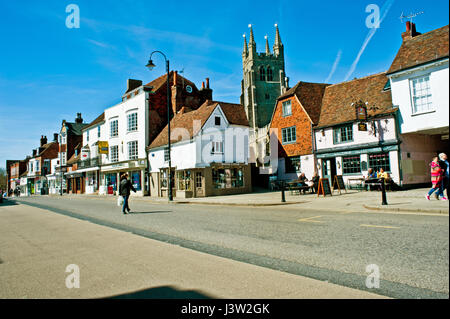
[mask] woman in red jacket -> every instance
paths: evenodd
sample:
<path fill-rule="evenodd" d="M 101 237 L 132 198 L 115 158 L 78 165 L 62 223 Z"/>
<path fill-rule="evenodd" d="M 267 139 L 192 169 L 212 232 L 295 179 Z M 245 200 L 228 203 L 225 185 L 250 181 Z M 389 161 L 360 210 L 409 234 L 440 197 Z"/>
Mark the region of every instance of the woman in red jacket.
<path fill-rule="evenodd" d="M 430 196 L 437 190 L 438 191 L 438 195 L 440 199 L 446 201 L 447 199 L 443 194 L 440 184 L 442 183 L 443 176 L 443 172 L 444 173 L 439 164 L 438 157 L 434 157 L 432 162 L 430 163 L 431 171 L 431 177 L 432 187 L 429 191 L 425 196 L 427 200 L 430 200 Z"/>

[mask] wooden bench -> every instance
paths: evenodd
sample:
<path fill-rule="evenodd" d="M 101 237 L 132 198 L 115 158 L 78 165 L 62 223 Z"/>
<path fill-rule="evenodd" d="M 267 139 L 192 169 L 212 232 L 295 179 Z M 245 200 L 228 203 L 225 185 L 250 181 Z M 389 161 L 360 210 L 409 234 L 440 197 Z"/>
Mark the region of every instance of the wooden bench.
<path fill-rule="evenodd" d="M 294 195 L 294 193 L 298 195 L 303 191 L 303 193 L 306 193 L 307 190 L 312 191 L 310 190 L 314 187 L 312 186 L 307 186 L 309 185 L 303 186 L 299 186 L 289 185 L 289 190 L 292 195 Z"/>

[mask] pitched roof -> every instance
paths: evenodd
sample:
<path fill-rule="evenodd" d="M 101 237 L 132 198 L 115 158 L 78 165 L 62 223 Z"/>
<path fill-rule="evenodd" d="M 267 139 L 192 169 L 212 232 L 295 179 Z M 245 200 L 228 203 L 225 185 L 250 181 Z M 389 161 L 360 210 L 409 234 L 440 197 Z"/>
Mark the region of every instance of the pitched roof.
<path fill-rule="evenodd" d="M 152 90 L 155 92 L 165 85 L 167 81 L 167 73 L 146 84 L 144 85 L 147 86 L 152 86 L 153 88 Z M 177 85 L 179 85 L 183 83 L 186 85 L 190 85 L 193 89 L 197 89 L 194 83 L 187 79 L 183 77 L 179 74 L 177 72 L 176 78 L 177 76 Z M 173 81 L 174 71 L 170 71 L 169 76 L 169 84 L 172 85 Z"/>
<path fill-rule="evenodd" d="M 58 143 L 53 141 L 53 142 L 48 143 L 43 145 L 43 146 L 38 148 L 38 150 L 42 150 L 34 157 L 39 157 L 43 156 L 48 149 L 53 145 Z"/>
<path fill-rule="evenodd" d="M 81 156 L 80 152 L 77 156 L 75 156 L 75 152 L 67 162 L 68 165 L 73 164 L 79 161 L 80 159 L 80 154 Z"/>
<path fill-rule="evenodd" d="M 281 100 L 294 95 L 296 96 L 308 114 L 314 124 L 316 124 L 319 120 L 321 110 L 322 100 L 326 87 L 331 84 L 319 83 L 313 83 L 300 81 L 293 87 L 280 96 L 277 100 Z"/>
<path fill-rule="evenodd" d="M 196 110 L 184 113 L 180 112 L 175 115 L 170 122 L 171 130 L 178 128 L 186 129 L 189 133 L 189 138 L 194 137 L 203 126 L 217 106 L 220 105 L 227 119 L 230 124 L 248 126 L 248 121 L 243 107 L 239 104 L 234 104 L 207 100 Z M 155 148 L 161 146 L 166 145 L 168 140 L 168 127 L 166 126 L 155 139 L 148 148 Z M 176 138 L 171 139 L 171 143 L 172 143 L 188 139 L 184 135 L 182 138 L 174 139 Z M 194 121 L 200 121 L 200 125 L 195 127 L 195 132 L 194 129 Z"/>
<path fill-rule="evenodd" d="M 449 27 L 448 25 L 423 34 L 417 35 L 411 38 L 404 40 L 392 64 L 387 72 L 389 74 L 413 67 L 449 56 Z"/>
<path fill-rule="evenodd" d="M 86 123 L 81 123 L 65 122 L 65 124 L 69 132 L 75 135 L 82 135 L 82 131 L 85 126 L 90 125 Z"/>
<path fill-rule="evenodd" d="M 95 119 L 93 121 L 82 128 L 83 131 L 96 125 L 104 121 L 105 116 L 104 112 L 101 114 Z"/>
<path fill-rule="evenodd" d="M 385 72 L 372 75 L 366 77 L 332 85 L 326 87 L 322 102 L 322 107 L 318 127 L 325 127 L 356 120 L 355 106 L 351 104 L 359 101 L 368 102 L 367 116 L 372 117 L 383 114 L 393 113 L 397 110 L 392 107 L 391 91 L 383 89 L 388 79 Z M 375 106 L 375 110 L 370 108 Z"/>

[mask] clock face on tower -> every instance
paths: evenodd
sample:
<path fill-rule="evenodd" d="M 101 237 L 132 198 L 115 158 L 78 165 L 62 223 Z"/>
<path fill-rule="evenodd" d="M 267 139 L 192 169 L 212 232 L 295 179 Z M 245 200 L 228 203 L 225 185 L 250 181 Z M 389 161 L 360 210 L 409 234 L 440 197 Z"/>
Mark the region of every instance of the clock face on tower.
<path fill-rule="evenodd" d="M 186 86 L 186 90 L 188 93 L 192 93 L 192 91 L 193 91 L 191 86 L 189 85 Z"/>

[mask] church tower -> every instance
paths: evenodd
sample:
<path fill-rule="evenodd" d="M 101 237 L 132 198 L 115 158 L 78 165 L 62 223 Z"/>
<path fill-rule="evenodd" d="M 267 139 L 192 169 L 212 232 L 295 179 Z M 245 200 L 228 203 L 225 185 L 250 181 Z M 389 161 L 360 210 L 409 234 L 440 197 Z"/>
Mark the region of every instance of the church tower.
<path fill-rule="evenodd" d="M 243 68 L 243 79 L 241 82 L 241 103 L 244 107 L 248 118 L 250 127 L 257 131 L 258 129 L 267 126 L 270 122 L 277 97 L 284 93 L 288 86 L 288 79 L 285 74 L 284 49 L 280 36 L 278 26 L 275 24 L 275 39 L 273 47 L 273 54 L 270 50 L 269 43 L 267 36 L 265 38 L 265 52 L 257 53 L 252 26 L 249 25 L 250 31 L 249 44 L 244 34 L 244 46 L 242 54 Z"/>

